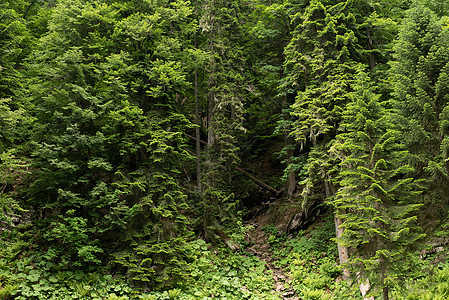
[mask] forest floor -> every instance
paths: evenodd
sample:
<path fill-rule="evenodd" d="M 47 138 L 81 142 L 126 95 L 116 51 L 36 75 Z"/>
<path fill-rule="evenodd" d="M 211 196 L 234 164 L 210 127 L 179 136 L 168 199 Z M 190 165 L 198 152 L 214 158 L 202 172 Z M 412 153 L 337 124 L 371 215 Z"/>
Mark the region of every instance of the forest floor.
<path fill-rule="evenodd" d="M 266 263 L 266 272 L 272 273 L 274 284 L 272 293 L 277 295 L 283 299 L 298 300 L 295 290 L 289 287 L 289 283 L 290 279 L 288 273 L 282 268 L 276 265 L 276 258 L 272 252 L 271 245 L 268 240 L 270 235 L 264 228 L 269 227 L 284 227 L 287 225 L 282 223 L 282 220 L 279 220 L 279 212 L 277 208 L 270 207 L 267 211 L 254 217 L 245 223 L 253 228 L 247 232 L 247 236 L 248 248 L 245 250 L 257 257 L 262 261 Z M 274 220 L 281 221 L 281 224 L 273 224 Z"/>

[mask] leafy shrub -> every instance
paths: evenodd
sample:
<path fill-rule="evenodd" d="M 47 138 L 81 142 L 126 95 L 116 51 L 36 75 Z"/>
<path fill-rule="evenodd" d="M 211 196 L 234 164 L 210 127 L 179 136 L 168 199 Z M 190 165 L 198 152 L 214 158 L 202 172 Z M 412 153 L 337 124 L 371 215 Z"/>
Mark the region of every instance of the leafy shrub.
<path fill-rule="evenodd" d="M 419 300 L 423 299 L 427 300 L 442 299 L 449 299 L 449 267 L 446 265 L 440 265 L 441 268 L 436 268 L 433 272 L 429 272 L 423 271 L 424 276 L 426 274 L 428 275 L 418 279 L 410 278 L 405 284 L 405 286 L 397 286 L 392 292 L 392 298 L 396 299 Z"/>
<path fill-rule="evenodd" d="M 85 265 L 96 264 L 100 264 L 101 260 L 97 256 L 98 253 L 102 253 L 103 251 L 98 245 L 98 240 L 91 240 L 90 235 L 94 231 L 88 226 L 86 218 L 74 216 L 75 210 L 70 210 L 66 212 L 66 216 L 59 216 L 59 221 L 53 221 L 50 225 L 51 230 L 46 231 L 43 235 L 43 238 L 47 241 L 58 247 L 50 246 L 47 258 L 52 260 L 56 259 L 62 262 L 61 258 L 66 258 L 70 265 L 78 267 Z"/>
<path fill-rule="evenodd" d="M 341 266 L 336 263 L 334 259 L 333 262 L 329 257 L 325 257 L 321 259 L 321 264 L 319 268 L 320 273 L 322 273 L 332 278 L 336 278 L 337 276 L 341 274 L 342 270 Z"/>
<path fill-rule="evenodd" d="M 128 278 L 142 287 L 154 286 L 156 283 L 163 288 L 171 287 L 177 284 L 190 275 L 191 267 L 190 263 L 194 257 L 194 250 L 191 244 L 186 242 L 186 238 L 182 237 L 176 237 L 163 242 L 158 242 L 153 240 L 133 242 L 131 251 L 127 251 L 115 254 L 115 263 L 126 268 Z"/>
<path fill-rule="evenodd" d="M 304 300 L 325 300 L 332 299 L 332 296 L 328 293 L 322 290 L 305 289 L 303 290 L 302 291 L 302 295 Z"/>

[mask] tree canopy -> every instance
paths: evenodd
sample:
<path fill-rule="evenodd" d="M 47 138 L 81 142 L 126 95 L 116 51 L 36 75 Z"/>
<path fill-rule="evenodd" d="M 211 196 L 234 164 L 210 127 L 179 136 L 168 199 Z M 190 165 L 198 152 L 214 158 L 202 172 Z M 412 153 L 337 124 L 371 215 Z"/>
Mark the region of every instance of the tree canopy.
<path fill-rule="evenodd" d="M 0 249 L 0 299 L 62 299 L 66 297 L 101 299 L 275 299 L 281 294 L 263 286 L 266 277 L 247 277 L 251 270 L 264 271 L 248 240 L 254 220 L 272 206 L 288 225 L 262 228 L 269 236 L 267 243 L 276 255 L 285 255 L 279 266 L 287 267 L 299 297 L 310 299 L 417 296 L 426 289 L 407 294 L 405 286 L 419 283 L 423 275 L 415 275 L 426 252 L 435 253 L 448 245 L 449 137 L 449 5 L 443 0 L 396 1 L 316 0 L 249 0 L 245 1 L 185 0 L 88 1 L 84 0 L 6 0 L 0 6 Z M 315 240 L 313 228 L 324 222 L 329 234 L 329 220 L 333 221 L 332 238 L 326 235 L 325 246 L 309 247 L 298 235 Z M 69 283 L 78 280 L 98 287 L 98 291 Z M 293 249 L 313 253 L 301 258 L 287 252 Z M 321 266 L 304 272 L 305 259 Z M 428 280 L 436 280 L 429 266 Z M 211 287 L 217 279 L 222 289 Z"/>

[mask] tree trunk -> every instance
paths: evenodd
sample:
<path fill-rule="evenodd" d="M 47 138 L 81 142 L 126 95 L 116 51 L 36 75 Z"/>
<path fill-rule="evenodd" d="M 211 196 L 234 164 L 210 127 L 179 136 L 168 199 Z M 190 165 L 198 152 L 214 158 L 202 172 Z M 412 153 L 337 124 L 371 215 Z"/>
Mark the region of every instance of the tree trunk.
<path fill-rule="evenodd" d="M 340 244 L 342 243 L 337 242 L 337 248 L 339 257 L 340 265 L 342 265 L 348 262 L 349 260 L 349 255 L 348 248 L 342 245 Z M 341 227 L 341 226 L 343 222 L 343 218 L 339 218 L 335 215 L 334 214 L 334 219 L 336 234 L 336 238 L 338 239 L 343 233 L 345 228 Z M 335 194 L 336 193 L 335 188 L 330 182 L 328 177 L 327 176 L 324 182 L 325 192 L 326 198 L 331 196 Z M 343 280 L 348 280 L 350 276 L 350 272 L 347 268 L 343 268 L 343 272 L 342 277 Z"/>
<path fill-rule="evenodd" d="M 270 191 L 276 195 L 278 195 L 277 196 L 281 194 L 281 191 L 279 191 L 273 188 L 267 184 L 258 179 L 242 169 L 237 166 L 234 167 L 240 172 L 245 175 L 258 185 Z"/>
<path fill-rule="evenodd" d="M 198 92 L 199 94 L 198 87 L 198 71 L 196 66 L 195 69 L 195 112 L 196 126 L 195 130 L 196 150 L 196 156 L 197 158 L 196 162 L 197 184 L 197 188 L 200 193 L 202 189 L 201 178 L 201 160 L 200 156 L 201 152 L 201 147 L 200 126 L 201 122 L 199 114 L 199 105 Z M 195 45 L 196 43 L 196 35 L 195 37 Z"/>
<path fill-rule="evenodd" d="M 295 172 L 291 170 L 288 174 L 287 193 L 289 199 L 292 200 L 293 198 L 293 194 L 296 188 L 296 179 Z M 293 145 L 294 143 L 288 135 L 288 132 L 285 132 L 284 135 L 285 147 L 289 147 L 287 148 L 286 157 L 287 167 L 292 163 L 293 149 L 290 148 L 290 145 Z M 282 99 L 282 107 L 288 107 L 287 95 L 284 95 Z M 288 114 L 284 116 L 284 117 L 286 121 L 289 121 L 290 117 L 290 115 Z M 282 71 L 279 72 L 281 72 L 279 77 L 282 78 Z"/>
<path fill-rule="evenodd" d="M 389 300 L 389 288 L 388 286 L 384 286 L 383 289 L 383 300 Z"/>
<path fill-rule="evenodd" d="M 277 190 L 260 180 L 258 179 L 254 176 L 248 173 L 248 172 L 237 166 L 235 166 L 236 170 L 238 171 L 249 178 L 250 179 L 255 183 L 261 187 L 266 189 L 267 190 L 272 192 L 277 196 L 278 196 L 284 191 L 282 190 Z M 188 134 L 186 134 L 186 136 L 194 140 L 198 140 L 196 138 Z M 201 144 L 206 145 L 208 145 L 208 143 L 202 140 L 199 140 Z"/>
<path fill-rule="evenodd" d="M 294 171 L 290 171 L 288 175 L 288 183 L 287 194 L 289 198 L 289 199 L 293 199 L 293 194 L 296 188 L 296 178 L 295 173 Z M 290 150 L 287 150 L 287 166 L 291 164 L 292 150 L 288 149 Z M 288 144 L 288 139 L 287 142 Z"/>
<path fill-rule="evenodd" d="M 207 125 L 208 129 L 208 140 L 207 144 L 209 148 L 210 147 L 214 144 L 213 129 L 212 124 L 214 105 L 214 95 L 212 92 L 210 96 L 209 96 L 208 115 Z"/>
<path fill-rule="evenodd" d="M 385 284 L 386 278 L 386 274 L 385 267 L 383 267 L 381 271 L 381 281 L 383 286 L 382 291 L 383 289 L 383 300 L 389 300 L 389 287 Z M 385 261 L 381 261 L 381 265 L 386 263 L 385 262 Z"/>
<path fill-rule="evenodd" d="M 33 0 L 27 7 L 23 15 L 23 19 L 26 19 L 29 9 L 33 6 L 36 1 L 37 0 Z"/>
<path fill-rule="evenodd" d="M 337 248 L 339 256 L 340 265 L 344 264 L 348 262 L 349 258 L 348 248 L 342 245 L 340 244 L 342 243 L 337 242 Z M 343 222 L 343 218 L 338 218 L 335 214 L 334 218 L 336 234 L 336 238 L 338 239 L 343 234 L 344 230 L 344 228 L 340 226 Z M 324 182 L 325 192 L 326 198 L 331 196 L 335 194 L 335 189 L 331 184 L 328 179 L 327 177 Z M 345 281 L 349 279 L 350 275 L 349 271 L 346 267 L 345 269 L 344 267 L 342 277 Z"/>
<path fill-rule="evenodd" d="M 196 156 L 197 158 L 196 163 L 197 185 L 197 189 L 200 193 L 202 189 L 201 176 L 201 156 L 200 158 L 201 150 L 201 143 L 200 128 L 201 122 L 199 110 L 199 95 L 198 72 L 198 67 L 199 66 L 195 65 L 194 76 L 194 85 L 195 91 L 194 89 L 195 112 L 195 118 L 196 126 L 195 130 L 196 152 Z M 194 46 L 196 50 L 198 47 L 197 38 L 197 34 L 195 31 L 194 40 Z M 197 13 L 197 1 L 195 1 L 195 10 Z"/>
<path fill-rule="evenodd" d="M 369 61 L 370 69 L 373 70 L 375 66 L 375 58 L 373 50 L 374 50 L 373 41 L 372 39 L 371 28 L 369 25 L 366 29 L 366 32 L 368 40 L 369 49 L 371 50 L 370 52 Z"/>
<path fill-rule="evenodd" d="M 337 242 L 337 248 L 339 256 L 339 260 L 341 265 L 347 263 L 349 259 L 349 255 L 347 247 L 344 246 Z M 334 218 L 337 240 L 343 233 L 344 229 L 340 226 L 343 222 L 343 219 L 339 218 L 336 215 Z M 345 267 L 343 270 L 343 280 L 348 280 L 350 276 L 349 270 Z"/>

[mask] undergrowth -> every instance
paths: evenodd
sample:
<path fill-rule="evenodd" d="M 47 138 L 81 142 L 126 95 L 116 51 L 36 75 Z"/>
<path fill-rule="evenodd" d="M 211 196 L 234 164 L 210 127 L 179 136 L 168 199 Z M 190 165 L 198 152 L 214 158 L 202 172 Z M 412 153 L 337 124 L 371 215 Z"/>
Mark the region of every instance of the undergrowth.
<path fill-rule="evenodd" d="M 362 299 L 356 282 L 349 283 L 341 279 L 342 269 L 339 264 L 337 248 L 334 240 L 335 232 L 333 216 L 329 214 L 306 230 L 298 232 L 294 237 L 279 234 L 279 229 L 274 226 L 266 226 L 262 229 L 269 235 L 268 239 L 274 256 L 274 264 L 286 270 L 291 278 L 287 287 L 291 286 L 296 292 L 299 298 L 304 300 L 349 299 Z M 409 277 L 406 281 L 398 282 L 391 292 L 391 299 L 406 300 L 438 300 L 449 299 L 449 264 L 444 262 L 437 264 L 433 263 L 447 256 L 447 253 L 443 253 L 431 255 L 425 259 L 420 259 L 418 252 L 410 267 Z M 375 290 L 369 295 L 374 295 L 376 300 L 382 298 L 379 292 Z"/>
<path fill-rule="evenodd" d="M 126 277 L 115 274 L 113 270 L 103 267 L 94 271 L 61 269 L 47 260 L 45 255 L 33 249 L 32 244 L 24 241 L 28 237 L 19 233 L 3 233 L 0 242 L 0 299 L 18 299 L 22 300 L 61 299 L 131 300 L 135 299 L 156 300 L 232 299 L 271 300 L 283 298 L 273 292 L 274 283 L 271 270 L 264 262 L 243 250 L 233 252 L 225 246 L 213 246 L 200 239 L 190 241 L 190 255 L 194 258 L 189 268 L 189 272 L 182 281 L 176 282 L 165 290 L 140 289 L 130 283 Z M 334 241 L 334 230 L 332 216 L 328 215 L 305 231 L 298 232 L 295 237 L 281 234 L 275 226 L 265 226 L 264 230 L 268 235 L 275 266 L 284 269 L 290 278 L 285 287 L 294 289 L 300 299 L 309 300 L 320 299 L 362 299 L 357 284 L 350 284 L 341 280 L 341 268 L 338 263 L 337 251 Z M 435 257 L 431 256 L 424 260 L 416 256 L 416 260 L 411 269 L 409 278 L 403 282 L 399 282 L 391 292 L 391 299 L 418 300 L 428 300 L 449 299 L 449 264 L 442 262 L 434 264 Z M 243 234 L 233 237 L 243 247 Z"/>
<path fill-rule="evenodd" d="M 189 272 L 182 281 L 175 282 L 170 289 L 164 290 L 140 289 L 132 285 L 126 277 L 115 274 L 110 275 L 114 271 L 105 267 L 94 272 L 89 272 L 85 270 L 63 270 L 46 259 L 46 254 L 32 249 L 31 244 L 23 241 L 17 236 L 13 239 L 3 236 L 0 242 L 0 299 L 18 299 L 22 300 L 45 299 L 63 300 L 69 299 L 121 300 L 136 299 L 182 299 L 263 299 L 280 299 L 271 293 L 273 284 L 273 279 L 264 262 L 251 255 L 243 253 L 234 252 L 224 246 L 213 246 L 200 239 L 190 241 L 190 254 L 194 259 L 189 268 Z"/>
<path fill-rule="evenodd" d="M 271 249 L 273 253 L 274 264 L 278 267 L 285 269 L 291 278 L 287 286 L 293 288 L 296 292 L 300 299 L 312 300 L 331 299 L 361 299 L 356 288 L 350 286 L 345 282 L 340 280 L 341 268 L 338 263 L 337 256 L 338 255 L 336 246 L 333 240 L 335 233 L 332 216 L 328 215 L 305 231 L 296 232 L 295 236 L 280 235 L 278 229 L 273 226 L 267 226 L 262 229 L 269 234 L 268 242 L 271 244 Z"/>

